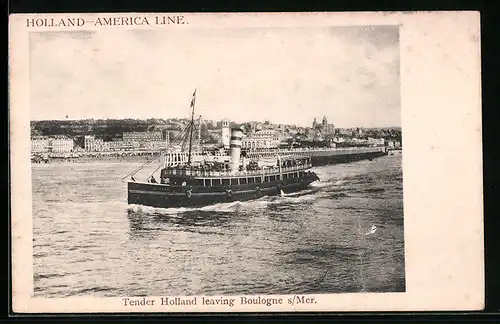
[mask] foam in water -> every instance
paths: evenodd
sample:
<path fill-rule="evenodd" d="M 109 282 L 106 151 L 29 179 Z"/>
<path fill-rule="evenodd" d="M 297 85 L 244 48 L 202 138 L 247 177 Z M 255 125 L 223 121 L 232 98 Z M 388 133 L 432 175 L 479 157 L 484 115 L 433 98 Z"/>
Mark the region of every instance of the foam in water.
<path fill-rule="evenodd" d="M 375 233 L 377 229 L 377 226 L 376 225 L 372 225 L 371 229 L 366 232 L 366 235 L 370 235 Z"/>
<path fill-rule="evenodd" d="M 321 188 L 329 186 L 333 185 L 332 184 L 331 182 L 323 181 L 316 181 L 318 182 L 314 182 L 309 185 L 312 187 L 317 188 Z"/>
<path fill-rule="evenodd" d="M 274 197 L 264 196 L 258 199 L 243 202 L 237 201 L 225 203 L 221 203 L 200 207 L 190 207 L 168 208 L 163 208 L 131 204 L 129 210 L 136 212 L 140 212 L 148 214 L 155 214 L 159 213 L 172 215 L 194 211 L 206 211 L 229 212 L 233 212 L 239 210 L 254 210 L 260 208 L 264 208 L 270 204 L 293 203 L 301 203 L 312 200 L 317 198 L 313 194 L 317 192 L 317 190 L 307 190 L 296 193 L 286 194 L 282 191 L 280 196 Z"/>

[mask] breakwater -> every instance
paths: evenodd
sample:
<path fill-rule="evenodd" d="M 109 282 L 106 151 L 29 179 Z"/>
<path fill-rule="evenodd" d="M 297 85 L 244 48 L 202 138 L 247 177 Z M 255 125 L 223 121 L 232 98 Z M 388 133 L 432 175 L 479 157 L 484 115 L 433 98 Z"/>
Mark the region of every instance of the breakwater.
<path fill-rule="evenodd" d="M 278 155 L 287 155 L 310 156 L 311 160 L 313 166 L 319 166 L 331 164 L 346 163 L 363 160 L 367 160 L 386 155 L 388 155 L 388 150 L 384 147 L 362 147 L 358 148 L 331 148 L 309 149 L 299 149 L 263 150 L 246 153 L 249 158 L 266 157 L 272 157 Z"/>

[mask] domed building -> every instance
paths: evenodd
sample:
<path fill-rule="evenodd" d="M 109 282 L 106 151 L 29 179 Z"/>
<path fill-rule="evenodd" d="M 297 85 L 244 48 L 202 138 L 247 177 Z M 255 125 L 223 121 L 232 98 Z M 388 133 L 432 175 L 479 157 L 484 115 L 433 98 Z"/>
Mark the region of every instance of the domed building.
<path fill-rule="evenodd" d="M 329 124 L 327 119 L 326 116 L 323 116 L 322 123 L 320 124 L 317 123 L 316 118 L 314 118 L 313 125 L 313 130 L 315 130 L 319 132 L 324 136 L 330 136 L 334 134 L 335 132 L 335 125 L 331 124 Z"/>

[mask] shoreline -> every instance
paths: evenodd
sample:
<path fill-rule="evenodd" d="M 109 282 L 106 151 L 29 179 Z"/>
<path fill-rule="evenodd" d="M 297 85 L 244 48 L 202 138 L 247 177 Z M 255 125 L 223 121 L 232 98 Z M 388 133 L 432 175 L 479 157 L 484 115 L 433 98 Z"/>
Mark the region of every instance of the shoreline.
<path fill-rule="evenodd" d="M 46 163 L 44 162 L 36 163 L 32 161 L 31 164 L 33 166 L 40 165 L 63 164 L 80 164 L 103 163 L 144 163 L 150 160 L 153 157 L 149 155 L 144 155 L 142 156 L 106 156 L 96 157 L 62 158 L 53 158 Z M 393 154 L 389 153 L 384 156 L 402 155 L 401 152 L 394 152 Z M 369 157 L 358 159 L 361 160 L 368 160 Z M 159 156 L 155 158 L 158 159 L 162 158 Z M 336 162 L 331 164 L 337 164 Z"/>
<path fill-rule="evenodd" d="M 37 163 L 32 161 L 31 163 L 32 165 L 43 164 L 41 165 L 48 164 L 60 164 L 97 163 L 104 162 L 111 163 L 132 162 L 137 163 L 146 162 L 154 157 L 150 155 L 143 155 L 141 156 L 111 156 L 89 157 L 67 158 L 52 158 L 47 162 L 43 162 Z M 159 160 L 160 156 L 157 157 Z"/>
<path fill-rule="evenodd" d="M 38 162 L 31 160 L 31 165 L 42 164 L 62 164 L 85 163 L 100 163 L 104 162 L 109 163 L 121 163 L 125 162 L 136 163 L 143 163 L 153 158 L 155 154 L 149 153 L 143 153 L 145 154 L 123 155 L 107 155 L 89 156 L 91 155 L 74 157 L 50 157 L 47 161 L 41 160 Z M 334 157 L 338 155 L 323 154 L 322 149 L 316 154 L 312 154 L 313 157 L 322 158 Z M 401 149 L 387 148 L 387 154 L 389 155 L 402 154 Z M 369 152 L 349 152 L 349 154 L 338 154 L 339 157 L 345 155 L 349 156 L 351 155 L 355 156 L 360 154 L 362 155 Z M 156 155 L 156 159 L 161 159 L 161 154 L 156 154 Z M 340 151 L 350 151 L 347 149 L 337 149 Z M 261 154 L 267 153 L 265 151 Z"/>

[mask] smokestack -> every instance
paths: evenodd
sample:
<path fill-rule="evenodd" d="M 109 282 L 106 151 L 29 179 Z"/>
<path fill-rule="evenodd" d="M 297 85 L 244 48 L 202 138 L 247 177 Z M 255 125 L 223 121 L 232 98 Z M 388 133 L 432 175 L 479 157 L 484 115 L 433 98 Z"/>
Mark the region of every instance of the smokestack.
<path fill-rule="evenodd" d="M 240 158 L 242 142 L 243 132 L 241 129 L 237 128 L 233 128 L 231 131 L 230 147 L 231 163 L 231 170 L 236 172 L 239 168 L 240 164 Z"/>

